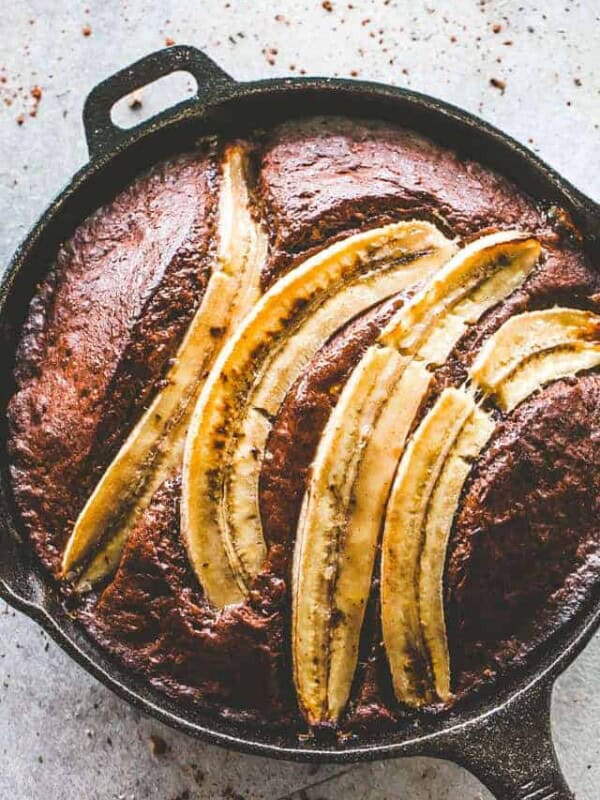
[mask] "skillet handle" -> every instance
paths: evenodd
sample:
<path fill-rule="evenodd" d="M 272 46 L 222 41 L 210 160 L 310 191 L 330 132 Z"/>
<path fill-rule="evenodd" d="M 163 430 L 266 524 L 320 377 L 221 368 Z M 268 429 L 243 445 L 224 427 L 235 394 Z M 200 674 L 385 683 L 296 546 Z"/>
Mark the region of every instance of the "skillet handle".
<path fill-rule="evenodd" d="M 175 109 L 179 112 L 184 108 L 193 106 L 200 100 L 216 99 L 237 83 L 203 52 L 190 46 L 179 45 L 163 49 L 150 54 L 98 84 L 87 96 L 83 111 L 83 120 L 89 153 L 92 159 L 128 140 L 140 126 L 135 126 L 126 130 L 115 125 L 111 119 L 111 109 L 119 99 L 153 81 L 177 71 L 189 72 L 197 81 L 197 90 L 194 96 L 175 105 L 168 113 Z M 147 121 L 139 125 L 147 125 Z"/>
<path fill-rule="evenodd" d="M 574 796 L 567 786 L 558 763 L 552 740 L 550 719 L 551 683 L 541 682 L 529 688 L 499 709 L 472 724 L 459 729 L 446 754 L 449 758 L 465 767 L 483 782 L 494 794 L 497 800 L 574 800 Z"/>

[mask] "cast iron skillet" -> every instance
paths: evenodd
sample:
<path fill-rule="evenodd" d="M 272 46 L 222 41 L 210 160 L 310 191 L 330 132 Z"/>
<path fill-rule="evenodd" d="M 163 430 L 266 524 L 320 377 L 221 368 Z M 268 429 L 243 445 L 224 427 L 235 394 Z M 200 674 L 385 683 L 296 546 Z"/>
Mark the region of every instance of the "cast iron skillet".
<path fill-rule="evenodd" d="M 82 114 L 91 159 L 41 217 L 12 260 L 0 287 L 0 426 L 0 596 L 39 623 L 82 666 L 120 696 L 161 721 L 204 740 L 251 753 L 298 761 L 349 762 L 412 755 L 425 755 L 450 759 L 468 768 L 502 800 L 564 800 L 572 798 L 557 764 L 550 731 L 550 699 L 553 682 L 585 645 L 600 623 L 600 593 L 537 657 L 490 696 L 473 699 L 447 715 L 397 733 L 380 735 L 367 741 L 324 744 L 298 741 L 295 735 L 216 718 L 202 711 L 180 707 L 113 661 L 89 639 L 62 607 L 56 588 L 37 565 L 12 506 L 7 476 L 5 405 L 13 390 L 10 381 L 18 334 L 37 281 L 45 273 L 59 245 L 85 217 L 140 172 L 163 157 L 190 146 L 196 137 L 213 132 L 234 135 L 297 115 L 331 113 L 388 119 L 418 130 L 502 172 L 536 198 L 557 203 L 569 210 L 585 233 L 588 247 L 600 253 L 600 206 L 594 204 L 521 145 L 468 113 L 426 96 L 380 84 L 324 78 L 279 79 L 239 84 L 197 49 L 181 46 L 155 52 L 97 86 L 88 97 Z M 178 69 L 194 76 L 199 88 L 194 96 L 127 132 L 115 126 L 109 112 L 119 97 Z"/>

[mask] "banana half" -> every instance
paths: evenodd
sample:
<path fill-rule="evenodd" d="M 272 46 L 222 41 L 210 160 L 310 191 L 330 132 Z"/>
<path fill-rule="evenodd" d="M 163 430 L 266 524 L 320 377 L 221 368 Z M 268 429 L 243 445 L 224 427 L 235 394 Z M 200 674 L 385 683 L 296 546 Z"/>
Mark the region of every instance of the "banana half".
<path fill-rule="evenodd" d="M 521 314 L 508 320 L 482 347 L 469 372 L 470 380 L 485 393 L 493 396 L 502 410 L 510 411 L 538 387 L 550 381 L 596 366 L 600 355 L 600 318 L 591 312 L 570 308 L 557 307 Z"/>
<path fill-rule="evenodd" d="M 210 278 L 201 305 L 193 318 L 167 375 L 165 383 L 132 431 L 100 480 L 76 521 L 63 557 L 63 575 L 80 574 L 78 588 L 85 589 L 112 572 L 116 567 L 129 532 L 159 486 L 178 469 L 182 462 L 184 441 L 192 411 L 205 378 L 223 342 L 260 296 L 260 270 L 266 256 L 266 236 L 252 218 L 245 174 L 247 156 L 242 146 L 232 145 L 225 150 L 222 166 L 222 179 L 219 199 L 216 266 Z"/>
<path fill-rule="evenodd" d="M 456 247 L 428 222 L 411 221 L 397 223 L 350 237 L 316 254 L 279 281 L 264 296 L 223 351 L 205 385 L 192 418 L 185 448 L 182 495 L 182 535 L 193 567 L 211 604 L 219 608 L 244 600 L 252 580 L 260 570 L 266 556 L 258 499 L 259 477 L 272 421 L 292 383 L 330 336 L 358 313 L 418 282 L 437 270 L 453 253 Z"/>
<path fill-rule="evenodd" d="M 425 418 L 410 441 L 400 462 L 390 495 L 385 520 L 382 554 L 382 580 L 381 591 L 383 634 L 397 698 L 408 705 L 417 706 L 430 702 L 433 698 L 429 688 L 429 663 L 422 634 L 419 615 L 418 572 L 429 502 L 446 460 L 467 420 L 475 411 L 475 401 L 467 393 L 454 389 L 447 389 L 442 394 L 432 410 Z"/>
<path fill-rule="evenodd" d="M 336 720 L 347 702 L 356 665 L 361 628 L 372 579 L 373 566 L 385 506 L 394 474 L 415 418 L 428 391 L 433 368 L 444 361 L 468 325 L 522 284 L 537 263 L 541 248 L 536 239 L 511 231 L 484 237 L 461 250 L 436 273 L 390 321 L 375 344 L 366 353 L 349 379 L 325 428 L 312 466 L 297 532 L 294 563 L 292 641 L 296 687 L 301 708 L 311 724 Z M 396 592 L 388 586 L 388 597 Z"/>
<path fill-rule="evenodd" d="M 401 460 L 390 494 L 384 523 L 381 588 L 383 633 L 396 695 L 401 702 L 414 707 L 440 700 L 444 703 L 450 699 L 450 670 L 443 600 L 443 575 L 449 537 L 465 482 L 473 464 L 496 430 L 493 418 L 476 404 L 476 397 L 481 394 L 494 398 L 503 411 L 511 411 L 520 402 L 549 382 L 600 365 L 600 317 L 589 312 L 566 308 L 553 308 L 518 315 L 508 320 L 484 344 L 473 364 L 465 388 L 445 390 L 416 430 Z"/>

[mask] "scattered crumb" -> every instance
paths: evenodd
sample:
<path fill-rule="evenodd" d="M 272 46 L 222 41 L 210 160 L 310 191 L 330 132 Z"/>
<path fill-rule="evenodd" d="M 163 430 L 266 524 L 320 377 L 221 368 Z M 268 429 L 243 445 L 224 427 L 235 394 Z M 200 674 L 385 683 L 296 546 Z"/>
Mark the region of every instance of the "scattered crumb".
<path fill-rule="evenodd" d="M 246 800 L 243 796 L 235 791 L 231 786 L 227 786 L 224 790 L 223 795 L 224 800 Z"/>
<path fill-rule="evenodd" d="M 88 37 L 92 34 L 92 30 L 90 26 L 90 25 L 87 24 L 83 26 L 82 31 L 81 31 L 83 36 Z"/>
<path fill-rule="evenodd" d="M 574 78 L 574 82 L 575 86 L 580 87 L 582 86 L 582 82 L 580 78 Z"/>
<path fill-rule="evenodd" d="M 167 752 L 168 746 L 165 740 L 161 736 L 157 735 L 152 735 L 149 737 L 152 755 L 155 757 L 159 757 L 163 755 Z"/>
<path fill-rule="evenodd" d="M 492 25 L 492 30 L 494 34 L 496 34 L 500 33 L 502 29 L 502 25 L 500 23 L 496 23 Z"/>
<path fill-rule="evenodd" d="M 16 121 L 19 126 L 23 125 L 25 120 L 25 115 L 21 113 L 16 117 Z"/>
<path fill-rule="evenodd" d="M 321 4 L 323 9 L 328 12 L 333 12 L 333 3 L 329 0 L 324 0 Z"/>
<path fill-rule="evenodd" d="M 164 42 L 167 47 L 172 46 L 175 44 L 175 40 L 172 37 L 168 36 L 167 36 L 164 41 Z"/>
<path fill-rule="evenodd" d="M 33 99 L 33 107 L 29 111 L 29 116 L 33 118 L 37 116 L 38 107 L 42 98 L 42 89 L 38 85 L 34 85 L 30 91 L 30 95 Z"/>
<path fill-rule="evenodd" d="M 130 97 L 128 105 L 130 109 L 134 110 L 138 110 L 142 107 L 143 103 L 142 98 L 142 93 L 139 91 L 134 91 Z"/>
<path fill-rule="evenodd" d="M 203 770 L 195 764 L 189 765 L 192 767 L 194 780 L 198 786 L 202 785 L 205 781 L 206 776 Z"/>
<path fill-rule="evenodd" d="M 270 47 L 268 48 L 263 48 L 261 52 L 266 58 L 267 62 L 270 66 L 274 66 L 276 62 L 276 58 L 275 58 L 278 54 L 278 49 L 274 47 Z"/>
<path fill-rule="evenodd" d="M 506 86 L 506 81 L 496 78 L 490 78 L 490 85 L 496 89 L 500 90 L 501 94 L 504 94 Z"/>

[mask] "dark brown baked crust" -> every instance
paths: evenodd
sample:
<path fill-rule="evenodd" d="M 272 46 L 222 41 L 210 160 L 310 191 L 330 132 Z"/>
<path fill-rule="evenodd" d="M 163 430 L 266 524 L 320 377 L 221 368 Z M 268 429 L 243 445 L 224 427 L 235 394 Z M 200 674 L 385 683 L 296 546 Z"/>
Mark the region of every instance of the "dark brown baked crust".
<path fill-rule="evenodd" d="M 34 298 L 19 347 L 15 375 L 17 390 L 8 407 L 9 441 L 13 489 L 21 514 L 41 559 L 54 574 L 60 570 L 60 555 L 70 528 L 97 479 L 149 399 L 202 296 L 210 267 L 217 162 L 213 153 L 184 156 L 155 168 L 82 224 L 60 251 L 52 270 Z"/>
<path fill-rule="evenodd" d="M 600 374 L 591 374 L 576 380 L 558 381 L 525 402 L 500 424 L 492 443 L 474 470 L 455 526 L 446 575 L 447 604 L 454 663 L 458 675 L 457 690 L 476 682 L 493 679 L 508 661 L 524 658 L 533 643 L 555 631 L 564 619 L 566 581 L 577 581 L 581 593 L 597 558 L 600 539 Z"/>
<path fill-rule="evenodd" d="M 533 203 L 502 177 L 469 160 L 462 160 L 452 151 L 440 147 L 415 132 L 379 122 L 361 121 L 322 117 L 283 124 L 268 139 L 261 157 L 258 184 L 263 210 L 270 234 L 272 259 L 267 274 L 268 283 L 297 256 L 349 230 L 374 226 L 404 217 L 426 218 L 445 227 L 455 235 L 466 237 L 487 229 L 502 229 L 518 226 L 534 232 L 545 227 L 544 215 Z"/>
<path fill-rule="evenodd" d="M 174 696 L 213 706 L 230 715 L 251 715 L 268 720 L 291 721 L 293 714 L 293 693 L 287 684 L 284 649 L 283 606 L 284 585 L 274 576 L 265 576 L 250 603 L 217 612 L 207 605 L 189 565 L 179 534 L 179 479 L 165 484 L 154 497 L 152 504 L 128 541 L 119 570 L 94 607 L 83 613 L 82 618 L 98 641 L 133 668 L 147 675 L 152 684 Z"/>
<path fill-rule="evenodd" d="M 35 297 L 21 342 L 16 372 L 17 390 L 9 409 L 13 488 L 22 517 L 42 561 L 57 575 L 64 541 L 96 480 L 151 397 L 201 297 L 211 266 L 219 175 L 217 154 L 211 150 L 185 155 L 153 170 L 80 227 Z M 173 697 L 261 723 L 301 726 L 291 676 L 288 634 L 290 609 L 289 576 L 293 539 L 308 470 L 323 428 L 353 367 L 404 298 L 397 297 L 355 319 L 327 343 L 290 390 L 272 427 L 260 489 L 262 522 L 271 552 L 248 603 L 217 613 L 208 607 L 179 539 L 179 480 L 164 483 L 129 539 L 118 572 L 98 596 L 69 600 L 93 638 L 126 664 Z M 462 695 L 516 663 L 576 611 L 594 580 L 599 541 L 600 463 L 600 377 L 594 374 L 547 387 L 504 419 L 468 483 L 452 539 L 445 580 L 456 691 Z M 412 133 L 386 124 L 327 118 L 284 124 L 256 146 L 256 211 L 268 227 L 271 248 L 263 282 L 268 286 L 302 256 L 348 232 L 404 217 L 426 217 L 462 239 L 493 229 L 515 227 L 533 232 L 543 240 L 546 258 L 524 287 L 470 329 L 444 366 L 438 369 L 422 414 L 445 387 L 461 385 L 478 345 L 512 314 L 562 303 L 595 310 L 600 278 L 571 236 L 553 226 L 552 217 L 503 178 Z M 343 729 L 358 732 L 400 725 L 406 714 L 394 700 L 381 638 L 376 596 L 377 576 L 362 638 L 360 661 Z"/>

